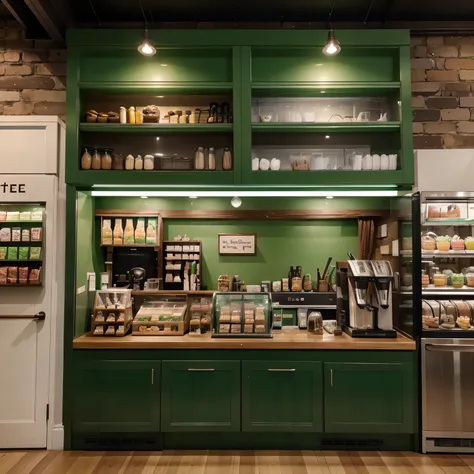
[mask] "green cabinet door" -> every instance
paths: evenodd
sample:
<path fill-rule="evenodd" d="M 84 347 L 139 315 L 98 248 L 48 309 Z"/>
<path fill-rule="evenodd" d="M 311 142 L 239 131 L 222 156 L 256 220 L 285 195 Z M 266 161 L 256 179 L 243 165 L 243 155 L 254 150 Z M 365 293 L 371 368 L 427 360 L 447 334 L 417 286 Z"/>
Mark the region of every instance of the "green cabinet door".
<path fill-rule="evenodd" d="M 162 361 L 163 374 L 162 379 L 162 431 L 166 432 L 175 431 L 240 431 L 240 361 L 202 361 Z"/>
<path fill-rule="evenodd" d="M 321 362 L 305 362 L 243 361 L 242 366 L 242 431 L 312 432 L 323 432 L 323 379 Z"/>
<path fill-rule="evenodd" d="M 404 363 L 324 363 L 325 404 L 325 431 L 329 433 L 414 433 L 414 406 L 416 402 L 416 395 L 413 378 L 412 365 Z"/>
<path fill-rule="evenodd" d="M 84 433 L 111 432 L 160 432 L 160 362 L 137 360 L 93 360 L 79 363 L 75 375 L 74 389 L 75 393 L 72 417 L 73 421 L 73 431 Z"/>

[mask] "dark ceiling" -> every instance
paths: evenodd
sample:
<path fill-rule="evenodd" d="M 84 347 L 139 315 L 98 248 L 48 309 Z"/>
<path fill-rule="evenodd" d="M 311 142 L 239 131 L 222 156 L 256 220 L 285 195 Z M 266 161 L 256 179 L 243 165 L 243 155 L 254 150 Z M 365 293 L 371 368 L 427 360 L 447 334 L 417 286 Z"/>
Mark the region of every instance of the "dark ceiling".
<path fill-rule="evenodd" d="M 455 33 L 474 34 L 474 0 L 374 0 L 219 0 L 91 0 L 0 0 L 6 10 L 22 23 L 29 37 L 47 35 L 59 41 L 68 27 L 117 28 L 130 28 L 143 27 L 145 20 L 151 28 L 325 28 L 330 17 L 335 28 L 408 28 L 421 33 L 451 32 Z"/>

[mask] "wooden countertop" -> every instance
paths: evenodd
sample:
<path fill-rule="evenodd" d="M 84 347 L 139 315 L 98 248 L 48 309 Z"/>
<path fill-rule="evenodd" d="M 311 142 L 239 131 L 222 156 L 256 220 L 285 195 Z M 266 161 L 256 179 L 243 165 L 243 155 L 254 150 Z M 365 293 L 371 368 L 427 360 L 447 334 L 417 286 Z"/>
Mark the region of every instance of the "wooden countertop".
<path fill-rule="evenodd" d="M 294 328 L 286 328 L 273 331 L 273 339 L 217 338 L 211 338 L 211 334 L 201 335 L 167 336 L 139 336 L 111 337 L 84 335 L 75 339 L 73 343 L 73 349 L 219 349 L 280 350 L 284 349 L 303 350 L 311 349 L 324 350 L 393 350 L 412 351 L 416 349 L 416 343 L 401 334 L 395 339 L 376 339 L 352 338 L 344 333 L 340 336 L 334 336 L 325 332 L 323 336 L 310 334 L 305 331 Z"/>

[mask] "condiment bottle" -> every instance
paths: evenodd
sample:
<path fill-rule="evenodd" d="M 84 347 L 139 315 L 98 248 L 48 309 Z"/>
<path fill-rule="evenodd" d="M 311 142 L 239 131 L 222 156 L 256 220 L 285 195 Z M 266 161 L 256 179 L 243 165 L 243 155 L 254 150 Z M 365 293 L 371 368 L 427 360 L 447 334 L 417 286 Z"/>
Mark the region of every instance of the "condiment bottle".
<path fill-rule="evenodd" d="M 288 275 L 288 290 L 286 291 L 292 291 L 292 280 L 294 275 L 294 271 L 293 266 L 290 266 L 290 269 Z"/>
<path fill-rule="evenodd" d="M 201 147 L 197 147 L 195 153 L 194 166 L 196 170 L 203 170 L 204 168 L 204 149 Z"/>
<path fill-rule="evenodd" d="M 124 162 L 123 157 L 121 154 L 113 154 L 112 159 L 112 169 L 115 170 L 123 170 L 124 166 Z"/>
<path fill-rule="evenodd" d="M 133 156 L 134 155 L 128 154 L 125 160 L 125 169 L 128 170 L 134 170 L 135 160 Z"/>
<path fill-rule="evenodd" d="M 92 159 L 92 157 L 87 148 L 85 148 L 81 158 L 81 169 L 86 170 L 87 170 L 91 169 Z"/>
<path fill-rule="evenodd" d="M 101 155 L 101 168 L 104 170 L 108 170 L 112 169 L 112 158 L 109 152 L 109 149 L 104 149 L 102 154 Z"/>
<path fill-rule="evenodd" d="M 232 155 L 230 149 L 227 147 L 224 148 L 223 161 L 223 170 L 232 170 L 232 165 L 233 167 L 232 160 Z"/>
<path fill-rule="evenodd" d="M 128 111 L 128 122 L 131 124 L 135 124 L 136 122 L 135 107 L 131 106 Z"/>
<path fill-rule="evenodd" d="M 144 169 L 147 170 L 153 170 L 154 168 L 154 156 L 152 155 L 145 155 L 144 165 Z"/>
<path fill-rule="evenodd" d="M 126 124 L 127 122 L 127 111 L 125 107 L 120 107 L 120 123 L 122 124 Z"/>
<path fill-rule="evenodd" d="M 140 111 L 136 111 L 135 114 L 135 123 L 138 124 L 143 124 L 143 113 Z"/>
<path fill-rule="evenodd" d="M 305 274 L 303 281 L 303 289 L 305 292 L 309 292 L 312 291 L 312 279 L 311 274 L 307 273 L 308 274 Z"/>
<path fill-rule="evenodd" d="M 135 170 L 143 170 L 143 158 L 140 156 L 142 155 L 137 155 L 137 157 L 135 159 L 135 164 L 134 162 Z"/>
<path fill-rule="evenodd" d="M 92 156 L 91 164 L 91 168 L 95 170 L 100 170 L 101 168 L 101 157 L 98 150 L 96 149 L 94 149 Z"/>
<path fill-rule="evenodd" d="M 119 218 L 114 220 L 116 221 L 115 222 L 113 234 L 113 244 L 116 245 L 123 245 L 123 235 L 122 220 L 123 219 Z"/>
<path fill-rule="evenodd" d="M 216 160 L 215 151 L 213 147 L 209 148 L 208 161 L 208 169 L 211 170 L 215 170 L 216 168 Z"/>

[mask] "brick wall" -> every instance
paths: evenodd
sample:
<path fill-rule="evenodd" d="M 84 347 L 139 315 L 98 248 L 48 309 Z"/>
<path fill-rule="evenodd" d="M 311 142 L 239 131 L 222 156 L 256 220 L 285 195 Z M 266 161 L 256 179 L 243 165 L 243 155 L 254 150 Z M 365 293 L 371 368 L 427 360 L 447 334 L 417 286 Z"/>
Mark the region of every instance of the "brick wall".
<path fill-rule="evenodd" d="M 474 148 L 474 36 L 455 37 L 451 36 L 413 36 L 411 51 L 412 97 L 414 148 Z"/>
<path fill-rule="evenodd" d="M 27 40 L 15 21 L 10 22 L 0 22 L 0 115 L 58 115 L 64 119 L 66 107 L 65 103 L 66 97 L 65 87 L 66 83 L 66 51 L 52 41 Z"/>

